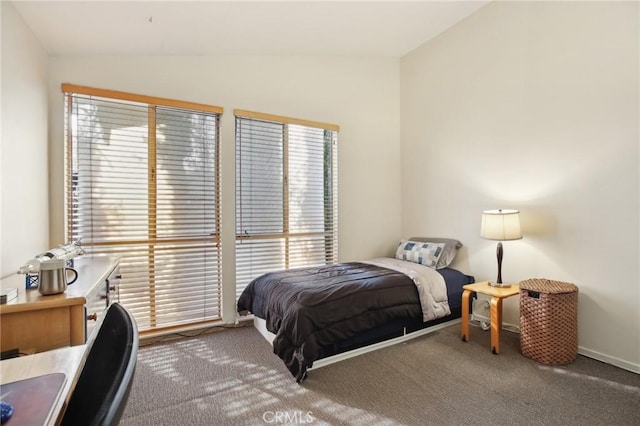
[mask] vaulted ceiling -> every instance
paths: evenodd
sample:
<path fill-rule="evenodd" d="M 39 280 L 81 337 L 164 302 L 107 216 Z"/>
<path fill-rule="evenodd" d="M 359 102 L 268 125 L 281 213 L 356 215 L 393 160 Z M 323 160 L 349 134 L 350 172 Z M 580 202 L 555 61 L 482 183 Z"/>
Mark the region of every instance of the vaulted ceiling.
<path fill-rule="evenodd" d="M 50 55 L 204 55 L 227 54 L 277 55 L 329 55 L 401 57 L 463 19 L 485 5 L 486 1 L 212 1 L 13 1 L 15 7 Z"/>

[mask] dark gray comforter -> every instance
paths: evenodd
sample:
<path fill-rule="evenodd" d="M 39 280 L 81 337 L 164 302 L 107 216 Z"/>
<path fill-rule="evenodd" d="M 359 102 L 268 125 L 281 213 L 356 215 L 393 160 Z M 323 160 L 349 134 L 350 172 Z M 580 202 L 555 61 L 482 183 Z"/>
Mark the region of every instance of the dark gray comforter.
<path fill-rule="evenodd" d="M 397 271 L 363 263 L 343 263 L 330 266 L 290 270 L 265 274 L 252 281 L 245 289 L 238 301 L 238 312 L 248 311 L 265 320 L 267 329 L 276 335 L 273 344 L 273 350 L 284 362 L 298 382 L 304 379 L 307 370 L 318 357 L 319 348 L 346 339 L 360 332 L 386 323 L 394 319 L 421 318 L 422 312 L 417 289 L 412 279 Z"/>

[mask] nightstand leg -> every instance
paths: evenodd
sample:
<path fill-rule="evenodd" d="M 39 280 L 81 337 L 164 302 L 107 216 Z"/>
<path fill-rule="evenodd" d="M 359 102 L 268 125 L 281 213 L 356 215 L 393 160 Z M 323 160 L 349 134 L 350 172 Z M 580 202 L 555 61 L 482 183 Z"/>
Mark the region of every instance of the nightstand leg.
<path fill-rule="evenodd" d="M 464 290 L 462 297 L 462 321 L 461 336 L 463 341 L 469 341 L 469 299 L 472 291 L 468 290 Z"/>
<path fill-rule="evenodd" d="M 495 354 L 499 354 L 500 350 L 500 332 L 502 324 L 502 298 L 492 297 L 490 304 L 491 328 L 491 342 L 492 352 Z"/>

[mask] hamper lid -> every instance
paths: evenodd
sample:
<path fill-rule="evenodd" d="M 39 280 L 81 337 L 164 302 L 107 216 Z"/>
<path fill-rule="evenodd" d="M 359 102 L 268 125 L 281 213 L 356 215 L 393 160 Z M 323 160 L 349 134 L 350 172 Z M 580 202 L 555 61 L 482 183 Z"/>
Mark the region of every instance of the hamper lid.
<path fill-rule="evenodd" d="M 570 293 L 577 292 L 578 290 L 577 286 L 573 284 L 559 281 L 555 281 L 546 279 L 540 279 L 536 278 L 522 281 L 519 284 L 520 289 L 535 291 L 543 293 Z"/>

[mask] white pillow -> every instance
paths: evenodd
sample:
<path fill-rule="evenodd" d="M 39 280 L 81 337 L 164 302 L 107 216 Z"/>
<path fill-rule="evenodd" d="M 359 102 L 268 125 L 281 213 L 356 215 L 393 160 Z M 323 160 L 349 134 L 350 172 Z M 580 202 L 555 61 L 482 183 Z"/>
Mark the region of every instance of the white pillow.
<path fill-rule="evenodd" d="M 401 240 L 397 248 L 395 258 L 424 265 L 435 269 L 439 258 L 443 252 L 445 244 L 443 243 L 421 242 L 406 240 Z"/>

